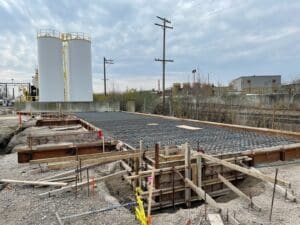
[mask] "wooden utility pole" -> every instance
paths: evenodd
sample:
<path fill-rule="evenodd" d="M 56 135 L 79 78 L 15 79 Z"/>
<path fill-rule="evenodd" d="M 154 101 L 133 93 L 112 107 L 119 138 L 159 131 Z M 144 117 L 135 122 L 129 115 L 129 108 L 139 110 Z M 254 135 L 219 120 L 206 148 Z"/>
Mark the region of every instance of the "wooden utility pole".
<path fill-rule="evenodd" d="M 103 65 L 104 69 L 103 67 L 104 79 L 104 93 L 105 97 L 107 95 L 106 84 L 107 79 L 106 78 L 106 64 L 115 64 L 112 62 L 114 61 L 110 59 L 106 59 L 104 56 L 103 61 Z"/>
<path fill-rule="evenodd" d="M 168 62 L 174 62 L 173 60 L 167 59 L 165 58 L 166 54 L 166 46 L 165 42 L 166 38 L 166 29 L 173 29 L 173 27 L 165 25 L 168 23 L 170 24 L 172 22 L 164 18 L 157 16 L 157 18 L 161 20 L 164 23 L 162 24 L 155 23 L 156 26 L 159 26 L 163 28 L 163 58 L 161 59 L 157 59 L 156 57 L 155 61 L 159 61 L 162 62 L 162 88 L 163 100 L 163 104 L 162 111 L 163 109 L 163 114 L 165 114 L 165 63 Z"/>

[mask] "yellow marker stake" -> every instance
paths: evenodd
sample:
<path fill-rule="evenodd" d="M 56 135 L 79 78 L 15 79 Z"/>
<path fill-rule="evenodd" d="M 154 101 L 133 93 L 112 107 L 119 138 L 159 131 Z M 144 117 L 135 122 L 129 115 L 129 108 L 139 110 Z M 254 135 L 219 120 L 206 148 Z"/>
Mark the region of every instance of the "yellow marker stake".
<path fill-rule="evenodd" d="M 147 225 L 147 220 L 144 209 L 143 202 L 140 196 L 140 193 L 143 191 L 139 188 L 140 187 L 136 188 L 136 195 L 137 203 L 137 207 L 135 208 L 136 218 L 140 221 L 141 225 Z"/>

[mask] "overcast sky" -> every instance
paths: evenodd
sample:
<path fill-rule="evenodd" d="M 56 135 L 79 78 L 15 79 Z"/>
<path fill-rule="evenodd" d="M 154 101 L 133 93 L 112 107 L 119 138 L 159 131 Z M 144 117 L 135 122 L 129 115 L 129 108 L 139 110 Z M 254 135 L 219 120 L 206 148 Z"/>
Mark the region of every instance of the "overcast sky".
<path fill-rule="evenodd" d="M 55 29 L 61 32 L 86 32 L 92 36 L 92 45 L 93 87 L 95 92 L 103 92 L 103 56 L 114 59 L 115 64 L 107 67 L 109 89 L 114 85 L 116 89 L 123 90 L 127 88 L 148 89 L 157 87 L 157 80 L 161 78 L 161 63 L 154 62 L 154 58 L 162 57 L 162 29 L 154 25 L 158 20 L 157 15 L 167 18 L 172 21 L 173 30 L 167 30 L 167 57 L 175 61 L 167 65 L 167 71 L 166 82 L 169 87 L 172 82 L 183 82 L 192 81 L 192 70 L 197 68 L 201 75 L 201 80 L 206 80 L 209 72 L 211 82 L 226 84 L 231 80 L 242 75 L 252 75 L 281 74 L 284 82 L 300 79 L 300 1 L 296 0 L 161 0 L 154 1 L 138 0 L 82 1 L 74 0 L 0 0 L 0 80 L 4 81 L 13 78 L 19 81 L 30 81 L 37 63 L 37 47 L 36 32 L 41 28 L 48 28 Z"/>

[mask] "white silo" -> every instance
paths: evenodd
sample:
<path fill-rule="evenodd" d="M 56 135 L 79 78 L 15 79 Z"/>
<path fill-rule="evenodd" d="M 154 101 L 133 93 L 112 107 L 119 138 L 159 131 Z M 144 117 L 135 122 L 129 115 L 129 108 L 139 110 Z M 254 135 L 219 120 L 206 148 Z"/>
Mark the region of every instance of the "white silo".
<path fill-rule="evenodd" d="M 38 43 L 38 59 L 39 81 L 39 102 L 57 102 L 64 101 L 64 79 L 63 70 L 62 47 L 62 41 L 60 37 L 60 33 L 52 30 L 40 30 L 37 35 Z"/>
<path fill-rule="evenodd" d="M 67 47 L 66 46 L 67 51 L 66 56 L 67 60 L 66 64 L 67 80 L 67 85 L 68 89 L 67 94 L 67 100 L 73 102 L 75 101 L 80 102 L 88 102 L 93 101 L 92 82 L 92 75 L 91 52 L 91 41 L 90 37 L 82 33 L 66 33 L 65 36 Z"/>

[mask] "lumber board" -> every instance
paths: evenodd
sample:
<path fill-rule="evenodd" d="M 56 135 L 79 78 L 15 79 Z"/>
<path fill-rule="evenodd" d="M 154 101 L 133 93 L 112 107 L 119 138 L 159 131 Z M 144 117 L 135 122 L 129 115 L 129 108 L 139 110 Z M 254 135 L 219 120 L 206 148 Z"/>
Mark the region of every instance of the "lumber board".
<path fill-rule="evenodd" d="M 193 191 L 200 197 L 204 200 L 205 198 L 206 200 L 206 202 L 213 207 L 219 210 L 220 214 L 221 213 L 225 210 L 222 210 L 221 206 L 209 195 L 205 193 L 205 191 L 201 188 L 196 186 L 190 179 L 186 178 L 184 179 L 185 183 L 190 186 Z M 230 215 L 228 215 L 229 222 L 235 225 L 239 225 L 240 224 L 235 218 Z"/>
<path fill-rule="evenodd" d="M 113 162 L 126 159 L 134 158 L 138 156 L 139 155 L 139 151 L 135 153 L 126 154 L 122 155 L 118 155 L 107 157 L 93 158 L 89 159 L 85 159 L 81 160 L 81 165 L 84 166 L 95 165 L 99 165 Z M 67 162 L 62 162 L 55 164 L 48 164 L 47 168 L 50 169 L 58 169 L 73 168 L 77 166 L 78 165 L 78 161 L 65 161 Z"/>
<path fill-rule="evenodd" d="M 65 192 L 76 187 L 76 184 L 68 186 L 58 189 L 54 190 L 39 194 L 40 198 L 42 196 L 45 196 L 53 194 L 57 194 Z M 104 181 L 113 178 L 117 176 L 121 176 L 127 173 L 127 171 L 125 170 L 123 170 L 112 174 L 101 177 L 95 178 L 94 181 L 97 182 Z M 79 187 L 87 185 L 92 182 L 91 181 L 91 180 L 89 181 L 85 181 L 77 184 L 77 187 Z"/>
<path fill-rule="evenodd" d="M 64 225 L 64 223 L 57 212 L 56 211 L 55 215 L 59 224 L 60 225 Z"/>
<path fill-rule="evenodd" d="M 59 170 L 68 169 L 72 169 L 76 168 L 79 164 L 79 162 L 77 161 L 69 161 L 67 162 L 63 162 L 51 164 L 48 164 L 47 167 L 48 170 Z"/>
<path fill-rule="evenodd" d="M 257 209 L 260 211 L 261 211 L 261 207 L 259 206 L 251 200 L 251 198 L 245 194 L 236 187 L 233 184 L 220 174 L 218 174 L 218 178 L 230 189 L 236 194 L 247 201 L 251 205 L 252 205 Z"/>
<path fill-rule="evenodd" d="M 264 181 L 268 181 L 274 183 L 275 181 L 275 179 L 274 178 L 254 171 L 231 163 L 224 160 L 219 159 L 209 155 L 201 153 L 198 153 L 205 159 L 214 162 L 229 168 L 240 172 L 246 174 L 255 178 L 260 179 Z M 278 184 L 289 187 L 291 186 L 291 183 L 282 179 L 279 179 L 278 177 L 277 182 Z"/>
<path fill-rule="evenodd" d="M 208 204 L 221 211 L 221 208 L 218 203 L 217 204 L 213 198 L 212 198 L 207 194 L 205 192 L 202 188 L 196 186 L 190 179 L 186 178 L 184 179 L 186 184 L 200 197 L 204 200 L 205 198 L 205 194 L 206 196 L 206 201 Z"/>
<path fill-rule="evenodd" d="M 68 184 L 66 183 L 60 182 L 56 182 L 40 181 L 30 181 L 20 180 L 4 179 L 0 179 L 0 183 L 4 183 L 21 184 L 28 185 L 45 186 L 65 186 Z"/>
<path fill-rule="evenodd" d="M 56 178 L 65 177 L 65 176 L 74 174 L 76 171 L 74 170 L 70 170 L 72 171 L 68 171 L 53 175 L 39 179 L 39 181 L 46 181 Z"/>
<path fill-rule="evenodd" d="M 224 224 L 220 215 L 221 214 L 208 214 L 208 218 L 211 225 L 224 225 Z"/>
<path fill-rule="evenodd" d="M 141 177 L 145 177 L 150 176 L 152 170 L 149 170 L 145 171 L 140 171 L 138 175 L 136 175 L 128 176 L 128 179 L 138 179 L 141 175 Z M 173 171 L 173 167 L 167 167 L 165 168 L 156 169 L 154 170 L 155 174 L 155 175 L 159 175 L 161 173 L 165 172 L 169 172 Z M 184 165 L 180 166 L 175 166 L 174 168 L 178 170 L 183 169 L 185 169 L 186 166 Z"/>

